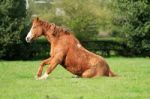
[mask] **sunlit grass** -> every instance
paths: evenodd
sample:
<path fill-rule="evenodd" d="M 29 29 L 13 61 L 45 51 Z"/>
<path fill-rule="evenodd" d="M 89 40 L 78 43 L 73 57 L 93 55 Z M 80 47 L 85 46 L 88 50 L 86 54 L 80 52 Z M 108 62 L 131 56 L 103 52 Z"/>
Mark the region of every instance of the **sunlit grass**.
<path fill-rule="evenodd" d="M 112 78 L 106 77 L 102 77 L 90 79 L 77 78 L 76 77 L 65 70 L 59 65 L 58 66 L 52 73 L 47 80 L 41 81 L 37 81 L 34 77 L 36 73 L 36 71 L 40 63 L 40 61 L 0 61 L 0 99 L 150 99 L 150 84 L 149 86 L 150 80 L 150 59 L 148 58 L 108 58 L 105 60 L 107 60 L 111 67 L 113 71 L 119 75 L 120 76 Z"/>

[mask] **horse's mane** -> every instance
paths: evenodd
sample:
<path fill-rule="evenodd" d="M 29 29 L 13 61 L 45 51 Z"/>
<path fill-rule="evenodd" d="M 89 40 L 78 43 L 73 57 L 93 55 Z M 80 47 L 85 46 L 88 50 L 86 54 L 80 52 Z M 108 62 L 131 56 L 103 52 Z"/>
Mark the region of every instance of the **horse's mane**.
<path fill-rule="evenodd" d="M 57 25 L 53 23 L 49 23 L 45 21 L 39 20 L 38 22 L 42 25 L 48 30 L 52 27 L 50 26 L 54 26 L 54 35 L 58 36 L 61 35 L 69 35 L 73 33 L 68 29 Z M 61 34 L 60 35 L 60 33 L 61 33 Z"/>

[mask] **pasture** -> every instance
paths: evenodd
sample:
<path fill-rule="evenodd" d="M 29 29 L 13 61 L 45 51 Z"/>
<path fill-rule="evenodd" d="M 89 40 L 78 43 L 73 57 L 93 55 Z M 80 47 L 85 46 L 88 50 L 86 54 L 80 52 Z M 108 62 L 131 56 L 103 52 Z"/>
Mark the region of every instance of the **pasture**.
<path fill-rule="evenodd" d="M 34 78 L 37 71 L 37 69 L 41 61 L 5 61 L 1 60 L 0 63 L 0 99 L 150 99 L 150 58 L 127 58 L 117 57 L 114 57 L 110 58 L 106 58 L 106 59 L 110 66 L 112 70 L 113 71 L 119 75 L 118 77 L 102 77 L 89 79 L 77 78 L 73 75 L 68 72 L 59 65 L 57 67 L 50 75 L 47 80 L 38 81 Z"/>

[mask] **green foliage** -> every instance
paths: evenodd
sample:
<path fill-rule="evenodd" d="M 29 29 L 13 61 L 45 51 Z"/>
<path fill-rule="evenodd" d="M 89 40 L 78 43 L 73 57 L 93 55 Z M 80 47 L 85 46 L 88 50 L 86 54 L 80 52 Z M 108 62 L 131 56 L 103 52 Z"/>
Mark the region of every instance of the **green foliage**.
<path fill-rule="evenodd" d="M 35 57 L 44 57 L 49 55 L 49 48 L 47 42 L 41 43 L 35 42 L 31 44 L 26 44 L 24 39 L 30 28 L 29 23 L 29 16 L 34 15 L 38 16 L 44 20 L 55 23 L 62 26 L 67 27 L 73 31 L 78 38 L 82 41 L 88 40 L 90 41 L 83 45 L 91 50 L 99 50 L 108 54 L 112 49 L 116 51 L 118 55 L 133 55 L 146 56 L 150 56 L 150 1 L 146 0 L 71 0 L 73 1 L 67 0 L 54 0 L 50 3 L 40 4 L 34 2 L 34 0 L 29 0 L 30 5 L 28 11 L 28 18 L 26 18 L 25 0 L 1 0 L 0 7 L 0 18 L 1 16 L 0 23 L 0 58 L 11 58 L 9 59 L 16 58 L 20 59 L 24 58 L 27 59 Z M 110 33 L 114 36 L 122 39 L 118 41 L 114 40 L 99 40 L 94 42 L 89 40 L 95 40 L 101 33 Z M 89 42 L 93 42 L 90 45 Z"/>
<path fill-rule="evenodd" d="M 108 10 L 109 6 L 111 2 L 110 1 L 96 0 L 71 0 L 73 1 L 67 0 L 55 0 L 51 3 L 41 4 L 35 4 L 34 2 L 30 1 L 31 6 L 32 5 L 29 10 L 32 14 L 35 14 L 45 20 L 48 20 L 49 22 L 53 22 L 57 24 L 68 28 L 74 32 L 77 37 L 81 40 L 92 39 L 96 37 L 99 32 L 99 31 L 103 31 L 107 30 L 108 32 L 108 28 L 110 28 L 109 23 L 111 19 L 111 14 L 112 12 Z M 44 6 L 41 6 L 42 5 Z"/>
<path fill-rule="evenodd" d="M 21 40 L 21 35 L 24 28 L 25 27 L 24 22 L 24 18 L 26 14 L 25 0 L 2 0 L 0 4 L 0 34 L 0 58 L 5 57 L 10 58 L 14 58 L 14 56 L 16 56 L 18 50 L 21 50 L 16 47 L 23 42 Z"/>
<path fill-rule="evenodd" d="M 73 30 L 76 36 L 80 39 L 90 39 L 95 36 L 98 32 L 98 16 L 93 12 L 92 11 L 92 7 L 94 3 L 89 1 L 89 0 L 84 1 L 78 0 L 72 0 L 72 2 L 69 1 L 71 0 L 63 0 L 62 2 L 57 4 L 56 6 L 55 4 L 55 7 L 59 7 L 63 9 L 65 13 L 65 15 L 64 24 L 68 27 L 72 29 L 70 30 Z"/>
<path fill-rule="evenodd" d="M 116 0 L 118 1 L 114 2 L 114 6 L 115 6 L 117 14 L 116 13 L 116 17 L 114 21 L 114 25 L 115 25 L 120 28 L 121 31 L 117 31 L 120 32 L 121 32 L 124 39 L 127 43 L 127 45 L 130 49 L 130 52 L 134 55 L 139 55 L 150 56 L 150 1 L 146 0 Z"/>

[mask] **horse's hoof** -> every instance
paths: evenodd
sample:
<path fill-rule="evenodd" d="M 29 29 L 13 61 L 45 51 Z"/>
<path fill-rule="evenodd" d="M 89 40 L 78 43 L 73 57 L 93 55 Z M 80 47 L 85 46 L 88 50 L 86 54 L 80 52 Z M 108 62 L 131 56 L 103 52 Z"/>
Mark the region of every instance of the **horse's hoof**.
<path fill-rule="evenodd" d="M 43 76 L 39 77 L 37 75 L 36 80 L 46 80 L 48 76 L 49 75 L 44 74 Z"/>

